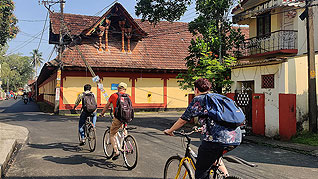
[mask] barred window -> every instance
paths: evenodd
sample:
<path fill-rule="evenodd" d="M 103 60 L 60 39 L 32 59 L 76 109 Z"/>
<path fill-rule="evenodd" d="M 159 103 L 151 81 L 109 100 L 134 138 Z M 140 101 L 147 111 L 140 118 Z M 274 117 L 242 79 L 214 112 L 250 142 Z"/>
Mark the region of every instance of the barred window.
<path fill-rule="evenodd" d="M 274 88 L 274 74 L 269 74 L 271 75 L 262 75 L 261 77 L 262 81 L 261 88 Z"/>

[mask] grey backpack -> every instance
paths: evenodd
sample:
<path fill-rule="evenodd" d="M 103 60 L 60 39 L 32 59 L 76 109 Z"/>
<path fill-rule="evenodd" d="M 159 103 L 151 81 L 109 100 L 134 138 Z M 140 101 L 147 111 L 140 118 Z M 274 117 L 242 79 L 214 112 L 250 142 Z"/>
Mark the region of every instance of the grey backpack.
<path fill-rule="evenodd" d="M 93 112 L 97 109 L 97 105 L 94 94 L 90 92 L 91 93 L 83 93 L 84 97 L 83 95 L 83 103 L 82 101 L 83 106 L 83 110 L 86 112 L 91 113 Z"/>

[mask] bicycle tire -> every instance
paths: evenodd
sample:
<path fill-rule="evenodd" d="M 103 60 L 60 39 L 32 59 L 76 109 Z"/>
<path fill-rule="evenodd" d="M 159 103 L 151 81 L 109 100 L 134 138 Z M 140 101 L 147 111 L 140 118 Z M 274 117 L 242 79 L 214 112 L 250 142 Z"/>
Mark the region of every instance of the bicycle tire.
<path fill-rule="evenodd" d="M 242 179 L 242 178 L 235 176 L 229 176 L 224 179 Z"/>
<path fill-rule="evenodd" d="M 90 152 L 94 152 L 96 148 L 96 131 L 94 126 L 90 121 L 86 127 L 87 130 L 86 133 L 89 146 Z"/>
<path fill-rule="evenodd" d="M 112 145 L 110 141 L 110 130 L 111 129 L 107 128 L 104 133 L 103 138 L 103 147 L 104 153 L 107 159 L 110 159 L 114 154 L 114 150 Z"/>
<path fill-rule="evenodd" d="M 167 161 L 164 168 L 164 179 L 175 179 L 176 175 L 177 174 L 180 162 L 183 159 L 179 156 L 171 156 Z M 191 167 L 189 163 L 188 162 L 184 162 L 181 169 L 180 174 L 178 178 L 179 179 L 195 179 L 193 170 L 190 169 Z M 175 163 L 172 165 L 170 164 Z"/>
<path fill-rule="evenodd" d="M 123 155 L 124 161 L 128 169 L 131 170 L 135 168 L 137 164 L 138 158 L 138 146 L 134 137 L 130 135 L 127 135 L 124 140 L 123 143 L 122 148 L 123 146 Z M 133 161 L 132 159 L 131 161 L 130 157 L 134 157 Z"/>

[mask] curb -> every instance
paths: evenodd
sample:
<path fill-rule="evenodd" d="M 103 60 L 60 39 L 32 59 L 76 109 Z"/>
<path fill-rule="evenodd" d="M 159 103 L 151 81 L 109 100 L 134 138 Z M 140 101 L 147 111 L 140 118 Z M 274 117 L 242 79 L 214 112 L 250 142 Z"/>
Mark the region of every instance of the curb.
<path fill-rule="evenodd" d="M 266 146 L 270 146 L 276 148 L 278 148 L 290 151 L 299 153 L 312 156 L 317 157 L 318 157 L 318 150 L 309 151 L 305 150 L 303 150 L 299 149 L 286 146 L 277 144 L 273 144 L 266 142 L 253 140 L 251 139 L 246 139 L 248 138 L 244 139 L 244 140 L 252 143 L 259 144 Z"/>
<path fill-rule="evenodd" d="M 21 148 L 24 145 L 29 141 L 29 130 L 25 127 L 13 125 L 2 123 L 0 123 L 1 124 L 1 128 L 0 130 L 2 133 L 6 133 L 7 135 L 2 137 L 0 141 L 0 178 L 3 178 L 13 160 L 12 159 L 17 153 Z"/>
<path fill-rule="evenodd" d="M 17 146 L 17 140 L 15 139 L 10 139 L 2 141 L 2 143 L 6 143 L 7 144 L 2 144 L 3 146 L 8 145 L 9 145 L 9 148 L 4 149 L 2 152 L 7 152 L 7 154 L 4 159 L 0 159 L 0 178 L 2 178 L 5 172 L 5 170 L 10 159 L 16 146 Z"/>

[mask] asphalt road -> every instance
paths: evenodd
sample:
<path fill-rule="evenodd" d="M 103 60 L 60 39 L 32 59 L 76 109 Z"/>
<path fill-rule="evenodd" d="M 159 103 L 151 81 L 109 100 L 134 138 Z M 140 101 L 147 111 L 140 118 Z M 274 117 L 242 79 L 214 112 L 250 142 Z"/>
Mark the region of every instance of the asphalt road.
<path fill-rule="evenodd" d="M 129 124 L 138 128 L 130 133 L 136 138 L 139 149 L 139 160 L 136 168 L 130 171 L 126 168 L 122 157 L 115 161 L 105 159 L 101 142 L 105 128 L 110 125 L 109 118 L 99 118 L 97 124 L 97 148 L 95 152 L 90 153 L 86 145 L 79 151 L 77 135 L 78 117 L 64 116 L 58 116 L 39 112 L 37 105 L 34 103 L 24 104 L 22 100 L 10 100 L 0 102 L 0 121 L 11 124 L 27 127 L 30 132 L 29 140 L 27 144 L 22 147 L 8 171 L 6 175 L 7 179 L 22 178 L 32 178 L 36 179 L 41 178 L 86 178 L 139 179 L 152 179 L 163 178 L 163 169 L 166 161 L 171 155 L 184 153 L 181 146 L 181 141 L 179 137 L 172 137 L 163 135 L 162 130 L 169 127 L 180 115 L 180 113 L 144 113 L 136 114 L 136 118 Z M 231 174 L 246 178 L 317 178 L 318 170 L 318 158 L 270 147 L 248 143 L 244 143 L 236 149 L 228 154 L 237 156 L 258 165 L 258 167 L 254 168 L 239 164 L 226 162 L 226 165 Z M 197 150 L 197 147 L 200 143 L 198 134 L 193 137 L 193 149 Z"/>

